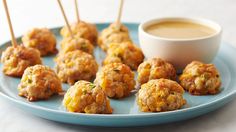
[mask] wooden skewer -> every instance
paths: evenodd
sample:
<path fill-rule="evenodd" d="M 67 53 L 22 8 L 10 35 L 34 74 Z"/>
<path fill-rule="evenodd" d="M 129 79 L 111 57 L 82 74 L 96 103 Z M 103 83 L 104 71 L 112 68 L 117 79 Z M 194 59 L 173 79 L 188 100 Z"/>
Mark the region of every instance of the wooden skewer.
<path fill-rule="evenodd" d="M 67 18 L 65 14 L 64 9 L 62 5 L 60 0 L 57 0 L 58 3 L 61 11 L 63 15 L 64 19 L 66 23 L 66 25 L 72 38 L 75 36 L 73 34 L 70 26 Z"/>
<path fill-rule="evenodd" d="M 78 4 L 77 0 L 74 0 L 75 8 L 76 15 L 78 23 L 79 21 L 80 23 L 80 17 L 79 13 Z"/>
<path fill-rule="evenodd" d="M 118 29 L 120 29 L 121 23 L 121 19 L 123 8 L 124 0 L 120 0 L 119 10 L 117 20 L 116 22 L 118 26 Z"/>
<path fill-rule="evenodd" d="M 3 2 L 6 14 L 7 18 L 10 31 L 11 35 L 11 41 L 13 46 L 16 47 L 17 47 L 17 43 L 14 33 L 12 25 L 11 20 L 9 13 L 9 12 L 6 0 L 3 0 Z"/>

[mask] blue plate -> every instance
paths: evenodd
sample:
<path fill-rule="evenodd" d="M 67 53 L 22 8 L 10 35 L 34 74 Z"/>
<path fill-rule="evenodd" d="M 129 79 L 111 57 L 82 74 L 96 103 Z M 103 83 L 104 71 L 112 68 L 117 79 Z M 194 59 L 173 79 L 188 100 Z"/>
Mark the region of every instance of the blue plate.
<path fill-rule="evenodd" d="M 110 115 L 99 114 L 94 114 L 72 113 L 68 112 L 63 108 L 61 104 L 63 97 L 61 96 L 54 96 L 47 101 L 29 102 L 24 98 L 18 96 L 17 86 L 21 80 L 18 78 L 14 78 L 6 76 L 0 71 L 0 96 L 10 103 L 12 103 L 22 109 L 40 117 L 55 121 L 67 123 L 84 125 L 97 126 L 139 126 L 157 124 L 170 122 L 182 120 L 192 118 L 206 113 L 221 107 L 235 97 L 236 93 L 236 70 L 236 63 L 235 61 L 236 51 L 233 47 L 228 44 L 222 43 L 220 50 L 217 56 L 213 62 L 219 70 L 222 78 L 222 89 L 220 93 L 216 95 L 202 96 L 192 96 L 187 93 L 183 94 L 188 103 L 182 109 L 174 111 L 157 113 L 147 113 L 139 112 L 138 107 L 135 100 L 135 93 L 124 99 L 119 100 L 115 100 L 111 99 L 111 105 L 114 109 L 114 113 Z M 138 43 L 137 32 L 138 24 L 127 23 L 126 25 L 129 29 L 131 35 L 134 42 Z M 53 62 L 54 55 L 49 57 L 43 57 L 43 63 L 53 68 L 55 64 Z M 95 51 L 95 57 L 100 64 L 105 55 L 98 47 Z M 51 30 L 57 35 L 58 44 L 61 39 L 59 32 L 60 28 L 55 28 Z M 8 46 L 10 42 L 6 42 L 0 46 L 0 53 Z M 97 24 L 99 31 L 108 26 L 108 24 Z M 63 84 L 63 88 L 66 90 L 69 86 L 67 84 Z M 2 69 L 2 63 L 0 66 Z"/>

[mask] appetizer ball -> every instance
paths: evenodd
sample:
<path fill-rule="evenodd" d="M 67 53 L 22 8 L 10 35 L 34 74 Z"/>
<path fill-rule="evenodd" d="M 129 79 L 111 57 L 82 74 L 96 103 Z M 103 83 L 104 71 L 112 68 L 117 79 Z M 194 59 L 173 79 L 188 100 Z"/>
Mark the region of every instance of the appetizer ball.
<path fill-rule="evenodd" d="M 90 41 L 82 38 L 76 38 L 66 37 L 68 38 L 64 38 L 61 43 L 61 47 L 62 53 L 65 53 L 76 50 L 80 50 L 90 54 L 93 55 L 94 48 L 92 44 L 91 45 Z"/>
<path fill-rule="evenodd" d="M 182 74 L 179 78 L 180 82 L 180 83 L 184 88 L 187 91 L 191 94 L 196 95 L 200 95 L 215 94 L 219 93 L 221 84 L 221 81 L 219 73 L 216 68 L 213 64 L 205 64 L 201 62 L 197 61 L 194 61 L 187 65 Z"/>
<path fill-rule="evenodd" d="M 20 84 L 18 85 L 19 95 L 25 97 L 30 101 L 44 100 L 49 98 L 50 97 L 55 94 L 58 94 L 63 91 L 62 88 L 60 79 L 58 77 L 54 71 L 47 66 L 41 65 L 36 65 L 34 66 L 28 67 L 25 71 L 22 77 Z"/>
<path fill-rule="evenodd" d="M 93 56 L 89 54 L 79 50 L 74 50 L 76 51 L 67 52 L 69 53 L 59 55 L 56 59 L 56 72 L 61 80 L 62 82 L 66 82 L 72 85 L 77 81 L 80 80 L 85 80 L 90 81 L 95 78 L 97 70 L 98 70 L 98 65 L 96 61 L 93 57 Z"/>
<path fill-rule="evenodd" d="M 97 39 L 98 34 L 96 26 L 92 24 L 84 22 L 85 21 L 79 21 L 81 22 L 74 23 L 70 25 L 72 32 L 75 36 L 75 37 L 79 38 L 83 38 L 88 40 L 94 45 L 96 45 Z M 61 34 L 64 38 L 69 37 L 70 37 L 70 34 L 68 29 L 66 26 L 62 28 L 60 32 Z"/>
<path fill-rule="evenodd" d="M 107 52 L 107 56 L 103 62 L 104 66 L 105 65 L 110 63 L 119 62 L 123 63 L 127 65 L 133 70 L 137 70 L 139 64 L 143 62 L 144 56 L 140 48 L 139 48 L 130 42 L 124 42 L 122 43 L 111 43 Z"/>
<path fill-rule="evenodd" d="M 16 47 L 11 46 L 6 49 L 2 54 L 1 59 L 2 64 L 3 62 L 3 73 L 7 75 L 16 77 L 20 77 L 23 75 L 24 71 L 27 67 L 42 63 L 40 56 L 40 52 L 37 49 L 24 47 L 23 45 L 19 45 Z"/>
<path fill-rule="evenodd" d="M 40 52 L 41 56 L 45 56 L 50 54 L 54 54 L 57 53 L 56 44 L 56 39 L 54 35 L 49 29 L 45 28 L 34 28 L 26 33 L 22 38 L 23 45 L 26 47 L 29 47 L 38 49 Z"/>
<path fill-rule="evenodd" d="M 104 92 L 101 87 L 97 86 L 92 83 L 85 81 L 79 81 L 69 88 L 64 97 L 63 102 L 64 107 L 70 112 L 75 112 L 93 114 L 110 114 L 112 113 L 112 109 L 110 105 L 110 101 L 109 100 Z"/>
<path fill-rule="evenodd" d="M 98 72 L 96 78 L 94 82 L 98 85 L 101 86 L 104 91 L 108 97 L 115 98 L 122 98 L 128 96 L 135 86 L 134 74 L 129 67 L 124 64 L 120 63 L 113 63 L 105 66 L 104 66 L 100 72 Z"/>
<path fill-rule="evenodd" d="M 149 81 L 150 80 L 154 79 L 158 79 L 162 78 L 174 80 L 176 79 L 176 71 L 172 64 L 169 63 L 159 58 L 154 58 L 146 61 L 139 65 L 138 70 L 138 82 L 141 84 L 143 84 Z"/>
<path fill-rule="evenodd" d="M 165 79 L 153 79 L 155 80 L 150 80 L 150 81 L 142 85 L 137 95 L 137 103 L 139 107 L 139 109 L 143 112 L 159 112 L 175 110 L 179 109 L 184 105 L 186 104 L 186 100 L 183 98 L 184 90 L 177 82 L 171 80 Z"/>
<path fill-rule="evenodd" d="M 119 26 L 121 27 L 119 29 L 116 23 L 114 23 L 112 24 L 107 28 L 102 31 L 100 37 L 98 39 L 98 45 L 105 51 L 106 51 L 111 43 L 118 43 L 125 42 L 127 41 L 132 42 L 131 37 L 130 39 L 128 28 L 123 25 Z"/>

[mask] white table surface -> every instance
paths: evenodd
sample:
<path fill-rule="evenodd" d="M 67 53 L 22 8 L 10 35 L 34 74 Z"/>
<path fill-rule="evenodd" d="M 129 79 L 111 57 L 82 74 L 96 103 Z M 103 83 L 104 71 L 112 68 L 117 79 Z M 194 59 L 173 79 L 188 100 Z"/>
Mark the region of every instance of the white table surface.
<path fill-rule="evenodd" d="M 40 132 L 55 131 L 59 132 L 66 131 L 70 132 L 73 131 L 125 131 L 129 130 L 136 131 L 163 131 L 161 132 L 170 131 L 187 131 L 198 132 L 202 131 L 207 132 L 236 132 L 236 100 L 233 100 L 222 108 L 210 113 L 193 119 L 174 123 L 144 127 L 126 128 L 115 128 L 93 127 L 79 126 L 59 123 L 43 119 L 32 115 L 14 107 L 14 105 L 9 104 L 0 98 L 0 132 Z M 178 16 L 201 17 L 211 19 L 221 24 L 224 29 L 223 40 L 228 42 L 236 46 L 236 0 L 125 0 L 124 13 L 122 20 L 125 22 L 141 22 L 150 18 L 168 16 Z M 64 23 L 58 7 L 55 0 L 8 0 L 11 15 L 16 35 L 17 36 L 21 35 L 29 29 L 35 27 L 53 27 L 63 25 Z M 79 6 L 81 14 L 81 18 L 86 21 L 95 22 L 109 22 L 115 20 L 118 6 L 118 0 L 79 0 Z M 0 4 L 0 44 L 10 39 L 10 33 L 9 33 L 3 6 L 1 1 Z M 71 22 L 76 20 L 73 7 L 73 0 L 64 0 L 66 11 Z"/>

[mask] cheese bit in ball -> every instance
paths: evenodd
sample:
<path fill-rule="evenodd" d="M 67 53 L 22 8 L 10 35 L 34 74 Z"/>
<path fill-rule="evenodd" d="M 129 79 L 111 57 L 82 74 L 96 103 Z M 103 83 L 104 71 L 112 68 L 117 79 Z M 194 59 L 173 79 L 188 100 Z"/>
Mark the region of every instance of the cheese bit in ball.
<path fill-rule="evenodd" d="M 26 33 L 22 38 L 23 45 L 26 47 L 29 47 L 38 49 L 40 52 L 41 56 L 44 56 L 57 53 L 58 52 L 56 48 L 56 38 L 52 32 L 49 29 L 45 28 L 34 28 Z"/>
<path fill-rule="evenodd" d="M 89 54 L 79 50 L 75 50 L 75 51 L 68 52 L 65 54 L 61 54 L 55 59 L 56 63 L 56 72 L 63 83 L 64 82 L 65 82 L 71 85 L 72 85 L 79 80 L 82 80 L 91 81 L 95 78 L 97 70 L 98 70 L 98 65 L 96 61 L 93 56 Z"/>
<path fill-rule="evenodd" d="M 76 50 L 80 50 L 90 54 L 93 55 L 94 48 L 92 44 L 91 45 L 90 41 L 82 38 L 78 38 L 74 37 L 75 38 L 69 37 L 65 38 L 64 38 L 61 43 L 61 47 L 62 53 L 65 53 Z"/>
<path fill-rule="evenodd" d="M 138 79 L 137 79 L 140 84 L 143 84 L 149 81 L 149 80 L 156 79 L 164 78 L 167 79 L 176 80 L 176 71 L 172 64 L 169 63 L 159 58 L 154 58 L 150 59 L 147 59 L 149 60 L 145 61 L 141 64 L 139 66 L 137 72 L 138 70 Z"/>
<path fill-rule="evenodd" d="M 221 84 L 221 81 L 219 73 L 215 66 L 212 64 L 205 64 L 201 62 L 197 61 L 194 61 L 192 62 L 186 66 L 181 76 L 179 77 L 180 83 L 184 88 L 187 91 L 191 94 L 196 95 L 200 95 L 215 94 L 219 93 Z"/>
<path fill-rule="evenodd" d="M 102 31 L 100 37 L 98 39 L 98 45 L 105 51 L 106 51 L 111 43 L 120 43 L 125 42 L 129 41 L 127 42 L 132 42 L 131 37 L 130 39 L 128 28 L 121 24 L 119 27 L 117 24 L 118 23 L 114 23 L 112 24 L 107 28 Z"/>
<path fill-rule="evenodd" d="M 137 70 L 138 67 L 140 63 L 142 63 L 144 59 L 144 56 L 140 48 L 139 48 L 132 43 L 130 42 L 124 42 L 120 43 L 111 43 L 107 52 L 107 56 L 103 62 L 103 66 L 104 65 L 111 63 L 118 62 L 123 63 L 127 65 L 133 70 Z"/>
<path fill-rule="evenodd" d="M 3 52 L 1 57 L 1 61 L 3 64 L 3 73 L 10 76 L 16 77 L 20 77 L 23 75 L 24 71 L 27 67 L 32 66 L 38 64 L 42 64 L 41 58 L 40 57 L 40 53 L 37 49 L 25 47 L 22 45 L 18 45 L 15 48 L 14 46 L 6 47 L 8 48 L 4 51 Z"/>
<path fill-rule="evenodd" d="M 98 72 L 96 78 L 94 82 L 98 85 L 101 86 L 104 91 L 107 95 L 108 97 L 115 98 L 120 98 L 127 97 L 131 92 L 134 89 L 135 85 L 134 74 L 128 66 L 124 64 L 120 63 L 113 63 L 104 66 L 101 71 Z"/>
<path fill-rule="evenodd" d="M 137 103 L 139 107 L 139 109 L 143 112 L 157 112 L 170 111 L 179 109 L 186 104 L 186 100 L 183 98 L 184 90 L 177 82 L 171 80 L 165 79 L 153 79 L 155 80 L 150 80 L 150 81 L 142 85 L 140 90 L 138 91 L 137 98 Z"/>
<path fill-rule="evenodd" d="M 106 95 L 100 86 L 97 86 L 90 82 L 84 81 L 79 81 L 69 88 L 64 96 L 63 103 L 64 107 L 70 112 L 74 112 L 92 114 L 110 114 L 112 113 L 112 109 L 110 105 L 110 102 Z"/>
<path fill-rule="evenodd" d="M 79 21 L 79 22 L 71 24 L 70 27 L 73 35 L 78 38 L 83 38 L 88 40 L 94 45 L 96 45 L 97 39 L 98 34 L 96 26 L 92 24 L 84 22 L 85 21 Z M 71 35 L 67 27 L 66 26 L 61 29 L 60 33 L 64 38 L 69 37 L 71 37 Z"/>
<path fill-rule="evenodd" d="M 61 82 L 57 75 L 56 74 L 52 69 L 47 66 L 41 65 L 37 65 L 29 67 L 25 70 L 25 71 L 22 77 L 20 84 L 18 85 L 19 95 L 25 97 L 30 101 L 45 100 L 51 97 L 52 95 L 57 94 L 58 94 L 63 91 L 62 89 Z"/>

